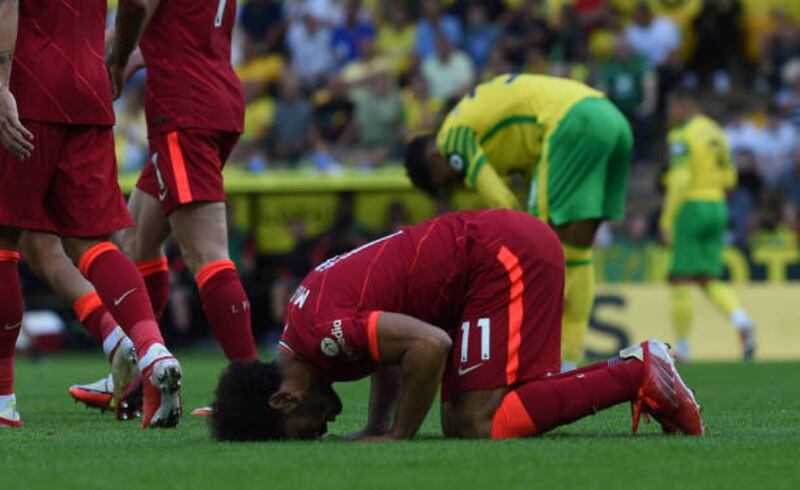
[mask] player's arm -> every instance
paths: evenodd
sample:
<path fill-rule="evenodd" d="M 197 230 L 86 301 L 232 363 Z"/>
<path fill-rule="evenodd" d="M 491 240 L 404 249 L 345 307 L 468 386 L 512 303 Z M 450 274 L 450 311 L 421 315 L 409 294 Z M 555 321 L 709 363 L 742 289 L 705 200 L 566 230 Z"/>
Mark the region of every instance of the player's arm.
<path fill-rule="evenodd" d="M 686 140 L 682 138 L 675 137 L 670 139 L 670 167 L 664 178 L 666 193 L 659 222 L 659 226 L 664 240 L 670 244 L 675 217 L 682 201 L 686 190 L 690 184 L 691 180 L 690 159 L 690 146 Z"/>
<path fill-rule="evenodd" d="M 115 27 L 114 40 L 107 63 L 112 85 L 112 93 L 114 100 L 120 96 L 125 80 L 125 72 L 129 59 L 137 44 L 144 27 L 148 11 L 148 0 L 120 0 L 118 6 Z"/>
<path fill-rule="evenodd" d="M 0 0 L 0 139 L 4 148 L 19 159 L 29 158 L 33 149 L 32 141 L 33 136 L 20 122 L 15 98 L 9 89 L 9 85 L 18 28 L 19 9 L 17 0 Z"/>
<path fill-rule="evenodd" d="M 400 388 L 395 418 L 389 435 L 393 439 L 410 439 L 416 434 L 432 404 L 440 385 L 446 361 L 452 341 L 445 331 L 415 318 L 402 314 L 383 312 L 377 322 L 377 334 L 378 350 L 381 364 L 397 364 L 400 370 Z"/>
<path fill-rule="evenodd" d="M 135 73 L 145 66 L 144 58 L 138 46 L 137 46 L 130 55 L 128 63 L 124 71 L 124 79 L 126 82 L 135 75 Z M 147 11 L 142 31 L 142 33 L 160 4 L 160 0 L 147 0 Z M 106 39 L 107 55 L 110 53 L 113 46 L 116 34 L 116 30 L 115 26 L 111 26 L 106 32 Z"/>
<path fill-rule="evenodd" d="M 478 140 L 474 130 L 466 126 L 457 126 L 448 130 L 446 134 L 440 134 L 437 140 L 437 144 L 439 151 L 448 161 L 453 168 L 462 173 L 466 187 L 477 189 L 476 190 L 491 208 L 521 209 L 519 201 L 490 163 Z"/>
<path fill-rule="evenodd" d="M 396 406 L 400 391 L 400 383 L 401 371 L 398 365 L 381 365 L 371 377 L 371 385 L 368 420 L 365 428 L 358 432 L 346 435 L 351 439 L 358 439 L 366 437 L 383 436 L 389 433 L 392 420 L 392 414 Z"/>

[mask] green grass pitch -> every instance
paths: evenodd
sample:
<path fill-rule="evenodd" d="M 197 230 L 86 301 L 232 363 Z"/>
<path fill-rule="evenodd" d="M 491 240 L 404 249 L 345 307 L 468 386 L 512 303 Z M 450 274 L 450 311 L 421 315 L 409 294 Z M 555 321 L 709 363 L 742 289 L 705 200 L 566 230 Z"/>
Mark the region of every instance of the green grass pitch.
<path fill-rule="evenodd" d="M 27 425 L 21 430 L 0 430 L 0 489 L 137 488 L 203 489 L 207 488 L 378 489 L 559 489 L 620 488 L 661 489 L 702 488 L 743 489 L 800 488 L 800 363 L 722 364 L 697 364 L 681 367 L 685 380 L 699 393 L 709 434 L 705 439 L 660 436 L 656 423 L 643 426 L 639 437 L 631 439 L 629 406 L 620 406 L 538 438 L 503 442 L 442 440 L 439 435 L 437 410 L 433 409 L 416 441 L 385 444 L 354 444 L 331 437 L 319 442 L 223 444 L 211 441 L 205 420 L 186 416 L 176 430 L 140 430 L 137 422 L 118 423 L 112 415 L 87 410 L 71 401 L 66 390 L 71 383 L 91 381 L 103 375 L 106 367 L 99 356 L 60 356 L 35 364 L 23 359 L 17 362 L 17 391 L 19 407 Z M 209 401 L 223 359 L 219 356 L 185 353 L 181 357 L 185 371 L 184 399 L 187 410 Z M 336 434 L 359 429 L 366 417 L 367 383 L 338 384 L 346 409 L 330 430 Z"/>

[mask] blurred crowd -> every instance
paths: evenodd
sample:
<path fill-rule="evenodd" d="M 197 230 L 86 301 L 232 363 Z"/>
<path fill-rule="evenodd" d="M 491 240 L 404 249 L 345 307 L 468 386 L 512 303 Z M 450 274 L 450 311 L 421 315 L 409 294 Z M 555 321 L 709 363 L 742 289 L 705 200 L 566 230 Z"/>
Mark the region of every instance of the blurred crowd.
<path fill-rule="evenodd" d="M 233 59 L 247 92 L 246 130 L 232 160 L 254 173 L 285 167 L 310 166 L 322 172 L 335 172 L 346 166 L 365 170 L 399 162 L 408 135 L 434 130 L 458 98 L 474 84 L 506 72 L 543 73 L 580 80 L 603 89 L 629 119 L 637 137 L 633 164 L 658 169 L 667 164 L 664 136 L 669 127 L 664 98 L 674 86 L 695 87 L 709 113 L 725 125 L 742 179 L 731 200 L 734 211 L 733 240 L 740 244 L 761 227 L 782 224 L 794 230 L 800 229 L 800 149 L 800 6 L 793 0 L 332 0 L 240 0 Z M 124 170 L 137 171 L 147 160 L 140 77 L 119 104 L 118 152 Z"/>

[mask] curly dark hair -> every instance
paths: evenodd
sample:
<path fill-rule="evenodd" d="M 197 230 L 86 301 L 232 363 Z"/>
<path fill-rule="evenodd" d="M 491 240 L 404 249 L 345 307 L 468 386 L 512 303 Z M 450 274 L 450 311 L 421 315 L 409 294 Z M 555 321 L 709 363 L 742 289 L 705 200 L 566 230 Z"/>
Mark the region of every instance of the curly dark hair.
<path fill-rule="evenodd" d="M 213 411 L 210 421 L 212 436 L 218 441 L 252 441 L 281 439 L 283 435 L 283 414 L 269 405 L 268 401 L 271 395 L 277 391 L 280 386 L 282 378 L 278 366 L 273 363 L 266 363 L 255 360 L 247 361 L 233 361 L 220 376 L 212 407 Z"/>
<path fill-rule="evenodd" d="M 440 190 L 433 185 L 431 181 L 431 172 L 427 162 L 426 156 L 429 145 L 434 142 L 434 136 L 431 134 L 425 134 L 414 137 L 406 146 L 404 165 L 408 176 L 414 185 L 432 197 L 436 197 L 440 194 Z"/>

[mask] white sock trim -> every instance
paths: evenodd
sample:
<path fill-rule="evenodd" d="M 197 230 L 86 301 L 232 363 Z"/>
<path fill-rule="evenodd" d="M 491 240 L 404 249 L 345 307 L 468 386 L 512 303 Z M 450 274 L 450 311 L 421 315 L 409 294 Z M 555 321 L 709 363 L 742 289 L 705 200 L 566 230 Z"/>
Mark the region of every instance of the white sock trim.
<path fill-rule="evenodd" d="M 155 343 L 150 346 L 145 354 L 139 358 L 138 364 L 140 372 L 144 372 L 153 362 L 159 359 L 173 357 L 169 350 L 163 345 L 159 343 Z"/>
<path fill-rule="evenodd" d="M 747 313 L 742 309 L 737 309 L 732 313 L 730 317 L 730 321 L 737 330 L 749 330 L 753 328 L 753 323 L 751 319 Z"/>
<path fill-rule="evenodd" d="M 112 353 L 117 346 L 126 336 L 124 332 L 119 325 L 113 329 L 103 341 L 103 349 L 106 355 L 106 357 L 110 357 Z"/>

